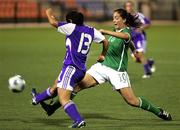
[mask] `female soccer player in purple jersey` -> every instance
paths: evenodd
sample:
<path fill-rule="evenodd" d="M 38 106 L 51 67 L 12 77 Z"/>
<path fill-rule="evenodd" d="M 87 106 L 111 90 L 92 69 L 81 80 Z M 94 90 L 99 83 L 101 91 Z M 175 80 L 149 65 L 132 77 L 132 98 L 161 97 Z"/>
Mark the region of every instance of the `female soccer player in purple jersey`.
<path fill-rule="evenodd" d="M 85 65 L 88 53 L 92 42 L 101 43 L 103 43 L 103 48 L 102 52 L 98 58 L 97 62 L 98 61 L 102 62 L 104 59 L 108 46 L 108 42 L 102 34 L 94 28 L 84 25 L 84 18 L 82 13 L 74 11 L 70 12 L 66 15 L 66 21 L 68 22 L 58 22 L 55 17 L 53 13 L 52 9 L 47 9 L 46 12 L 49 22 L 51 25 L 58 29 L 58 33 L 59 32 L 66 35 L 66 54 L 64 60 L 62 69 L 57 81 L 55 84 L 59 98 L 59 100 L 63 107 L 65 112 L 66 112 L 73 121 L 74 122 L 72 126 L 69 127 L 72 128 L 81 128 L 85 126 L 86 124 L 84 120 L 79 113 L 73 101 L 70 100 L 70 96 L 76 84 L 81 81 L 84 77 L 86 72 L 86 67 Z M 38 94 L 34 91 L 32 91 L 33 99 L 33 104 L 37 104 L 43 100 L 47 99 L 52 96 L 49 88 L 43 92 L 39 94 Z"/>
<path fill-rule="evenodd" d="M 128 26 L 135 26 L 138 24 L 135 24 L 133 16 L 127 13 L 127 11 L 123 9 L 118 9 L 114 11 L 113 16 L 113 22 L 115 29 L 115 31 L 103 30 L 100 31 L 105 34 L 110 35 L 109 40 L 109 47 L 106 55 L 104 61 L 100 63 L 96 63 L 87 71 L 85 76 L 82 81 L 78 83 L 74 90 L 74 92 L 78 92 L 84 89 L 88 88 L 93 87 L 99 84 L 103 84 L 105 82 L 109 82 L 113 88 L 115 90 L 121 95 L 128 104 L 135 107 L 140 108 L 153 113 L 160 118 L 164 120 L 172 120 L 171 116 L 169 113 L 162 109 L 151 104 L 149 101 L 142 97 L 137 97 L 134 93 L 130 83 L 129 77 L 127 73 L 128 59 L 128 48 L 131 48 L 132 51 L 135 55 L 136 57 L 136 52 L 135 48 L 132 43 L 131 40 L 130 30 Z M 47 112 L 48 115 L 52 115 L 55 111 L 55 110 L 61 106 L 58 100 L 57 102 L 50 105 L 43 103 L 42 104 L 43 109 Z"/>
<path fill-rule="evenodd" d="M 132 41 L 133 41 L 139 56 L 138 57 L 134 57 L 132 53 L 132 57 L 135 58 L 136 62 L 143 64 L 144 70 L 144 76 L 143 74 L 142 78 L 150 78 L 151 74 L 155 71 L 155 68 L 153 59 L 147 59 L 144 54 L 145 54 L 146 48 L 146 43 L 147 43 L 145 30 L 150 27 L 150 20 L 143 15 L 142 13 L 136 12 L 135 13 L 134 4 L 132 1 L 127 1 L 126 3 L 125 1 L 124 7 L 128 13 L 132 14 L 135 17 L 143 24 L 139 27 L 138 28 L 132 27 Z"/>

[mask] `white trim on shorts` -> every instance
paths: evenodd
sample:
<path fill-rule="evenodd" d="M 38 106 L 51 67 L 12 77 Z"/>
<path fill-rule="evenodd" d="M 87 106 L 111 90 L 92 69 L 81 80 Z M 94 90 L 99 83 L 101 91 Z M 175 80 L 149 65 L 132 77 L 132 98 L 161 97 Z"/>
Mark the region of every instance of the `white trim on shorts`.
<path fill-rule="evenodd" d="M 126 71 L 122 72 L 117 71 L 100 63 L 97 63 L 92 66 L 91 67 L 87 72 L 89 74 L 100 84 L 104 83 L 108 81 L 113 87 L 113 90 L 117 90 L 128 87 L 132 87 L 131 86 L 130 82 L 129 77 Z"/>
<path fill-rule="evenodd" d="M 68 66 L 65 71 L 62 79 L 61 82 L 57 83 L 57 87 L 72 91 L 73 91 L 73 86 L 70 85 L 70 82 L 72 77 L 76 70 L 76 68 L 72 66 Z M 61 72 L 58 78 L 58 80 L 60 80 Z"/>

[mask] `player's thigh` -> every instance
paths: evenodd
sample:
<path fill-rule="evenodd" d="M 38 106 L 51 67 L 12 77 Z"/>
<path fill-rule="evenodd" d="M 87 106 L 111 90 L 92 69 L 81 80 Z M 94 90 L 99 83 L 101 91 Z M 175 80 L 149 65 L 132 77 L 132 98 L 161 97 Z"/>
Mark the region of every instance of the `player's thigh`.
<path fill-rule="evenodd" d="M 78 83 L 74 89 L 75 92 L 79 92 L 80 90 L 89 88 L 94 86 L 98 84 L 97 82 L 90 74 L 86 73 L 83 79 L 84 80 L 82 80 Z"/>
<path fill-rule="evenodd" d="M 58 80 L 57 87 L 73 91 L 75 86 L 76 86 L 76 84 L 80 82 L 84 77 L 85 75 L 85 71 L 83 70 L 81 70 L 73 66 L 69 66 L 71 65 L 67 66 L 64 66 L 59 76 Z"/>
<path fill-rule="evenodd" d="M 106 77 L 107 77 L 105 73 L 107 71 L 105 66 L 100 63 L 95 63 L 97 64 L 92 65 L 90 69 L 86 72 L 85 76 L 82 81 L 81 80 L 75 90 L 75 92 L 79 92 L 80 90 L 88 88 L 93 87 L 98 84 L 102 84 L 102 83 L 106 82 Z"/>
<path fill-rule="evenodd" d="M 113 70 L 111 72 L 110 71 L 108 76 L 109 80 L 109 81 L 113 87 L 114 90 L 118 90 L 123 88 L 130 87 L 131 86 L 128 74 L 126 73 L 128 72 L 120 72 Z"/>

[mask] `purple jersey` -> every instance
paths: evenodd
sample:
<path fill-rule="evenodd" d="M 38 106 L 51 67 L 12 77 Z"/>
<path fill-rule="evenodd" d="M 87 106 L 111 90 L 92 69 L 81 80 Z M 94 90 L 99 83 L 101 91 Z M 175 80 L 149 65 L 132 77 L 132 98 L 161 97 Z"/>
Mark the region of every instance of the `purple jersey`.
<path fill-rule="evenodd" d="M 131 31 L 132 39 L 135 45 L 137 51 L 141 52 L 145 52 L 146 48 L 146 36 L 145 31 L 141 32 L 137 32 L 136 30 L 137 29 L 133 27 L 132 29 L 131 27 Z M 139 19 L 142 24 L 150 24 L 150 20 L 145 17 L 142 13 L 137 13 L 136 12 L 135 17 Z"/>
<path fill-rule="evenodd" d="M 137 13 L 136 12 L 135 17 L 139 19 L 142 24 L 150 24 L 150 20 L 147 18 L 141 13 Z M 132 38 L 135 37 L 141 37 L 141 39 L 143 34 L 144 36 L 142 37 L 146 37 L 146 35 L 144 31 L 142 33 L 134 31 L 136 30 L 136 28 L 132 28 Z"/>
<path fill-rule="evenodd" d="M 66 54 L 64 60 L 64 65 L 72 65 L 79 68 L 79 69 L 84 70 L 86 69 L 85 62 L 86 64 L 87 55 L 88 53 L 92 42 L 94 42 L 98 43 L 105 39 L 105 37 L 98 31 L 94 28 L 88 26 L 82 25 L 83 26 L 78 26 L 72 23 L 60 22 L 58 24 L 58 31 L 66 35 Z"/>

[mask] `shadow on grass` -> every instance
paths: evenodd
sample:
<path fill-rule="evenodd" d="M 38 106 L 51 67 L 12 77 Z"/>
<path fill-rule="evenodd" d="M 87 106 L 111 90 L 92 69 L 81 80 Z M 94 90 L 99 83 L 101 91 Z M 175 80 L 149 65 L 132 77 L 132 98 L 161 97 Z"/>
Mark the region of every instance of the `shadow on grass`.
<path fill-rule="evenodd" d="M 178 119 L 171 121 L 166 121 L 156 118 L 152 119 L 144 118 L 138 118 L 140 119 L 134 118 L 117 118 L 110 116 L 106 115 L 108 114 L 98 113 L 85 113 L 82 115 L 86 118 L 84 119 L 95 119 L 91 121 L 97 125 L 97 127 L 105 127 L 112 128 L 133 127 L 149 127 L 147 128 L 156 127 L 174 127 L 179 128 L 180 126 L 180 119 Z M 101 120 L 98 120 L 99 119 Z"/>
<path fill-rule="evenodd" d="M 136 119 L 138 118 L 125 118 L 127 119 L 121 118 L 116 118 L 103 113 L 82 113 L 83 116 L 89 125 L 87 126 L 92 127 L 97 127 L 101 128 L 105 127 L 110 128 L 135 127 L 178 127 L 179 129 L 180 125 L 180 119 L 171 121 L 164 121 L 157 118 L 152 119 L 142 118 Z M 72 123 L 72 122 L 68 117 L 66 118 L 53 119 L 51 118 L 28 118 L 30 119 L 12 118 L 13 119 L 8 118 L 4 119 L 0 119 L 0 123 L 3 122 L 18 122 L 34 124 L 42 124 L 48 126 L 53 126 L 66 127 Z"/>
<path fill-rule="evenodd" d="M 11 123 L 11 124 L 15 123 L 20 122 L 24 124 L 32 124 L 36 125 L 37 124 L 41 124 L 51 126 L 67 126 L 67 124 L 71 124 L 71 120 L 67 118 L 65 119 L 59 119 L 43 118 L 29 118 L 27 119 L 19 117 L 20 118 L 8 118 L 4 119 L 6 118 L 2 119 L 1 117 L 0 121 L 0 125 L 2 123 L 6 124 L 7 123 Z"/>

